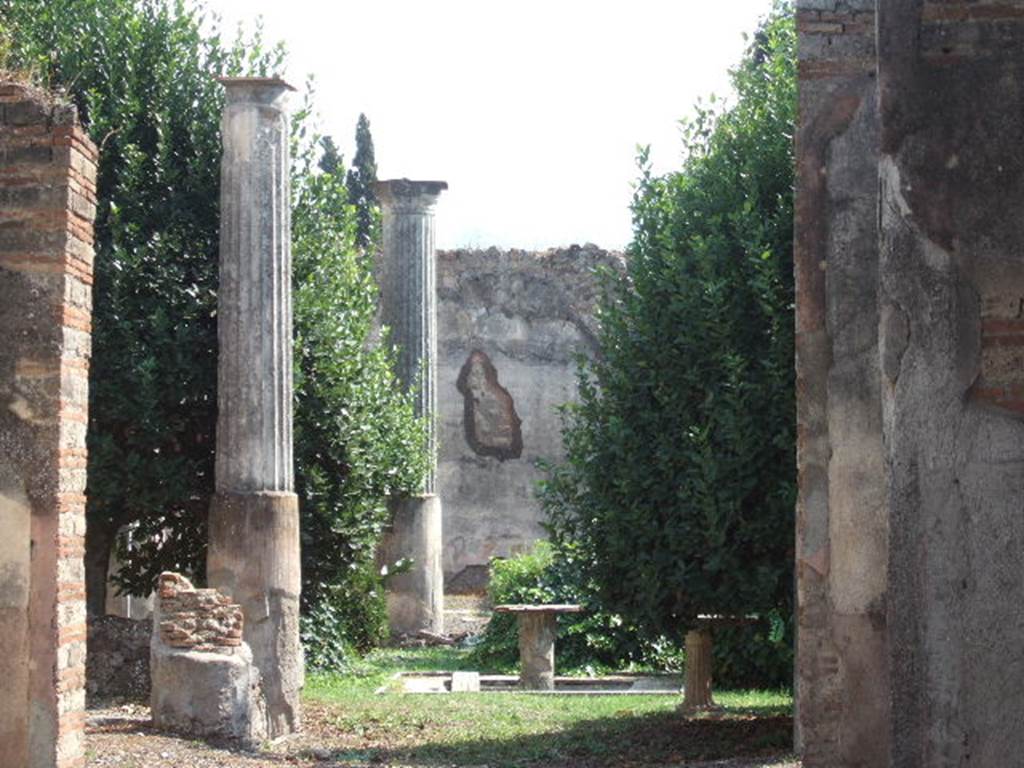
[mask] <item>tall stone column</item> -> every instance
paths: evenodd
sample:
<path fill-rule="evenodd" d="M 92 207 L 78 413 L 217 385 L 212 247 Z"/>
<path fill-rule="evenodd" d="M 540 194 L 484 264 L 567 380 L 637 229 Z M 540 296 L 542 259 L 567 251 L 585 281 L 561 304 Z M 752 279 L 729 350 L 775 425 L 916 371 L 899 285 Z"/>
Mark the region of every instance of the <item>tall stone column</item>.
<path fill-rule="evenodd" d="M 442 507 L 437 491 L 436 464 L 436 413 L 437 327 L 434 210 L 440 192 L 448 188 L 446 182 L 399 179 L 379 182 L 374 187 L 383 208 L 383 244 L 384 262 L 381 274 L 381 293 L 384 323 L 391 329 L 391 339 L 399 348 L 398 374 L 403 384 L 416 392 L 416 413 L 428 420 L 431 467 L 420 495 L 395 500 L 392 530 L 381 547 L 385 561 L 412 560 L 412 570 L 392 577 L 388 598 L 390 627 L 394 634 L 410 634 L 423 630 L 439 633 L 443 630 Z"/>
<path fill-rule="evenodd" d="M 291 86 L 276 78 L 223 78 L 227 99 L 222 120 L 221 233 L 220 246 L 218 412 L 216 459 L 216 491 L 209 517 L 208 579 L 211 586 L 231 595 L 244 608 L 244 633 L 262 677 L 271 737 L 292 733 L 299 725 L 299 694 L 304 680 L 298 627 L 300 580 L 298 505 L 293 489 L 292 427 L 292 332 L 289 167 L 289 125 L 285 102 Z"/>

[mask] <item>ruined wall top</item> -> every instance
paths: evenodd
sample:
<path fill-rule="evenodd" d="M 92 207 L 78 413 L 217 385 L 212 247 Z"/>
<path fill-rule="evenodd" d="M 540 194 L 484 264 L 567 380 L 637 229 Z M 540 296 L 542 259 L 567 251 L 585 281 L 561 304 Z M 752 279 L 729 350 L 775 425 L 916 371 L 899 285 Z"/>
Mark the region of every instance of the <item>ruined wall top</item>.
<path fill-rule="evenodd" d="M 164 572 L 159 577 L 157 595 L 159 603 L 159 635 L 162 642 L 175 649 L 231 654 L 242 645 L 244 620 L 241 607 L 215 589 L 196 589 L 186 577 L 172 572 Z"/>
<path fill-rule="evenodd" d="M 619 273 L 625 270 L 626 260 L 622 253 L 603 249 L 590 243 L 537 251 L 490 248 L 485 250 L 461 249 L 438 252 L 438 300 L 457 311 L 454 317 L 448 317 L 448 329 L 442 329 L 440 343 L 447 348 L 493 344 L 515 356 L 565 356 L 537 335 L 537 329 L 528 337 L 520 338 L 491 327 L 494 316 L 515 317 L 534 325 L 539 322 L 561 322 L 570 324 L 592 347 L 596 345 L 597 323 L 596 308 L 601 290 L 599 272 L 605 268 Z"/>

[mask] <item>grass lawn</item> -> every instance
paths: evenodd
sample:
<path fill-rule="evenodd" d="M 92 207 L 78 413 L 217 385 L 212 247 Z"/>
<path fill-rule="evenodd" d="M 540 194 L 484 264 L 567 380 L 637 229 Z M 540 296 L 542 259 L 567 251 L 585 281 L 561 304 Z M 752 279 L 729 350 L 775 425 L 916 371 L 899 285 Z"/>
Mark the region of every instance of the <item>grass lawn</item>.
<path fill-rule="evenodd" d="M 787 692 L 719 691 L 715 698 L 726 710 L 716 717 L 685 718 L 676 712 L 679 698 L 654 696 L 542 696 L 508 693 L 440 695 L 374 694 L 397 671 L 468 669 L 463 651 L 448 649 L 392 650 L 376 651 L 348 674 L 310 674 L 305 693 L 317 728 L 331 734 L 332 759 L 347 764 L 494 766 L 626 766 L 678 764 L 696 760 L 741 757 L 785 758 L 791 752 L 791 697 Z"/>

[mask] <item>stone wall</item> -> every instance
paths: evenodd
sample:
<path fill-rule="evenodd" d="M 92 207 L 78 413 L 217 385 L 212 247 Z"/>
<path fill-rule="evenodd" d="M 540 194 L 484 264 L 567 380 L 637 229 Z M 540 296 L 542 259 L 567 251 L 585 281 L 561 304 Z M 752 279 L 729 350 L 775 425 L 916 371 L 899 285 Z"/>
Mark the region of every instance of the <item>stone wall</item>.
<path fill-rule="evenodd" d="M 799 0 L 800 109 L 796 238 L 799 427 L 798 588 L 798 705 L 805 766 L 1012 765 L 1024 748 L 1024 704 L 1017 691 L 1024 655 L 1020 641 L 1024 618 L 1024 399 L 1024 264 L 1022 260 L 1024 179 L 1024 6 L 1020 2 L 892 0 Z"/>
<path fill-rule="evenodd" d="M 800 722 L 808 765 L 852 765 L 862 751 L 865 765 L 881 764 L 887 749 L 886 681 L 885 610 L 887 535 L 878 353 L 877 224 L 878 113 L 874 53 L 874 0 L 855 2 L 805 2 L 798 8 L 800 78 L 795 263 L 797 290 L 798 483 L 800 491 L 797 512 L 798 626 L 798 670 Z"/>
<path fill-rule="evenodd" d="M 0 335 L 0 557 L 0 733 L 4 765 L 34 768 L 83 766 L 83 749 L 86 622 L 83 555 L 89 355 L 90 351 L 95 149 L 77 123 L 75 109 L 24 85 L 0 82 Z"/>
<path fill-rule="evenodd" d="M 244 619 L 242 607 L 216 589 L 195 589 L 188 579 L 177 573 L 163 572 L 158 581 L 150 656 L 151 687 L 150 706 L 154 727 L 194 737 L 234 740 L 247 747 L 259 745 L 268 735 L 268 713 L 260 672 L 254 662 L 250 647 L 243 640 Z"/>
<path fill-rule="evenodd" d="M 563 457 L 557 408 L 576 396 L 576 355 L 595 353 L 595 305 L 598 293 L 597 267 L 624 268 L 623 256 L 589 245 L 541 252 L 458 250 L 438 253 L 438 322 L 439 484 L 444 513 L 444 569 L 449 591 L 481 588 L 486 582 L 486 567 L 492 557 L 506 557 L 528 549 L 532 542 L 544 536 L 534 490 L 543 473 L 535 466 L 539 459 L 557 460 Z"/>
<path fill-rule="evenodd" d="M 148 701 L 150 690 L 150 647 L 152 635 L 152 619 L 135 620 L 114 615 L 88 617 L 88 627 L 86 671 L 87 706 L 106 706 L 126 700 L 142 702 Z"/>

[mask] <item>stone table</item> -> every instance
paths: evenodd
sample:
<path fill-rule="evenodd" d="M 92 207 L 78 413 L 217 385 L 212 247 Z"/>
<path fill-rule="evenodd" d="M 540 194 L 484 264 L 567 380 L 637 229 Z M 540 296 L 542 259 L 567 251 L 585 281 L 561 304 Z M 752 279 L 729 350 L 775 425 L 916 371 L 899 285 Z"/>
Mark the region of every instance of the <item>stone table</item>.
<path fill-rule="evenodd" d="M 554 691 L 555 642 L 557 631 L 557 614 L 578 613 L 582 611 L 581 605 L 565 604 L 532 605 L 514 604 L 497 605 L 494 610 L 499 613 L 512 613 L 517 615 L 519 627 L 519 642 L 521 669 L 520 676 L 520 685 L 523 689 Z"/>

